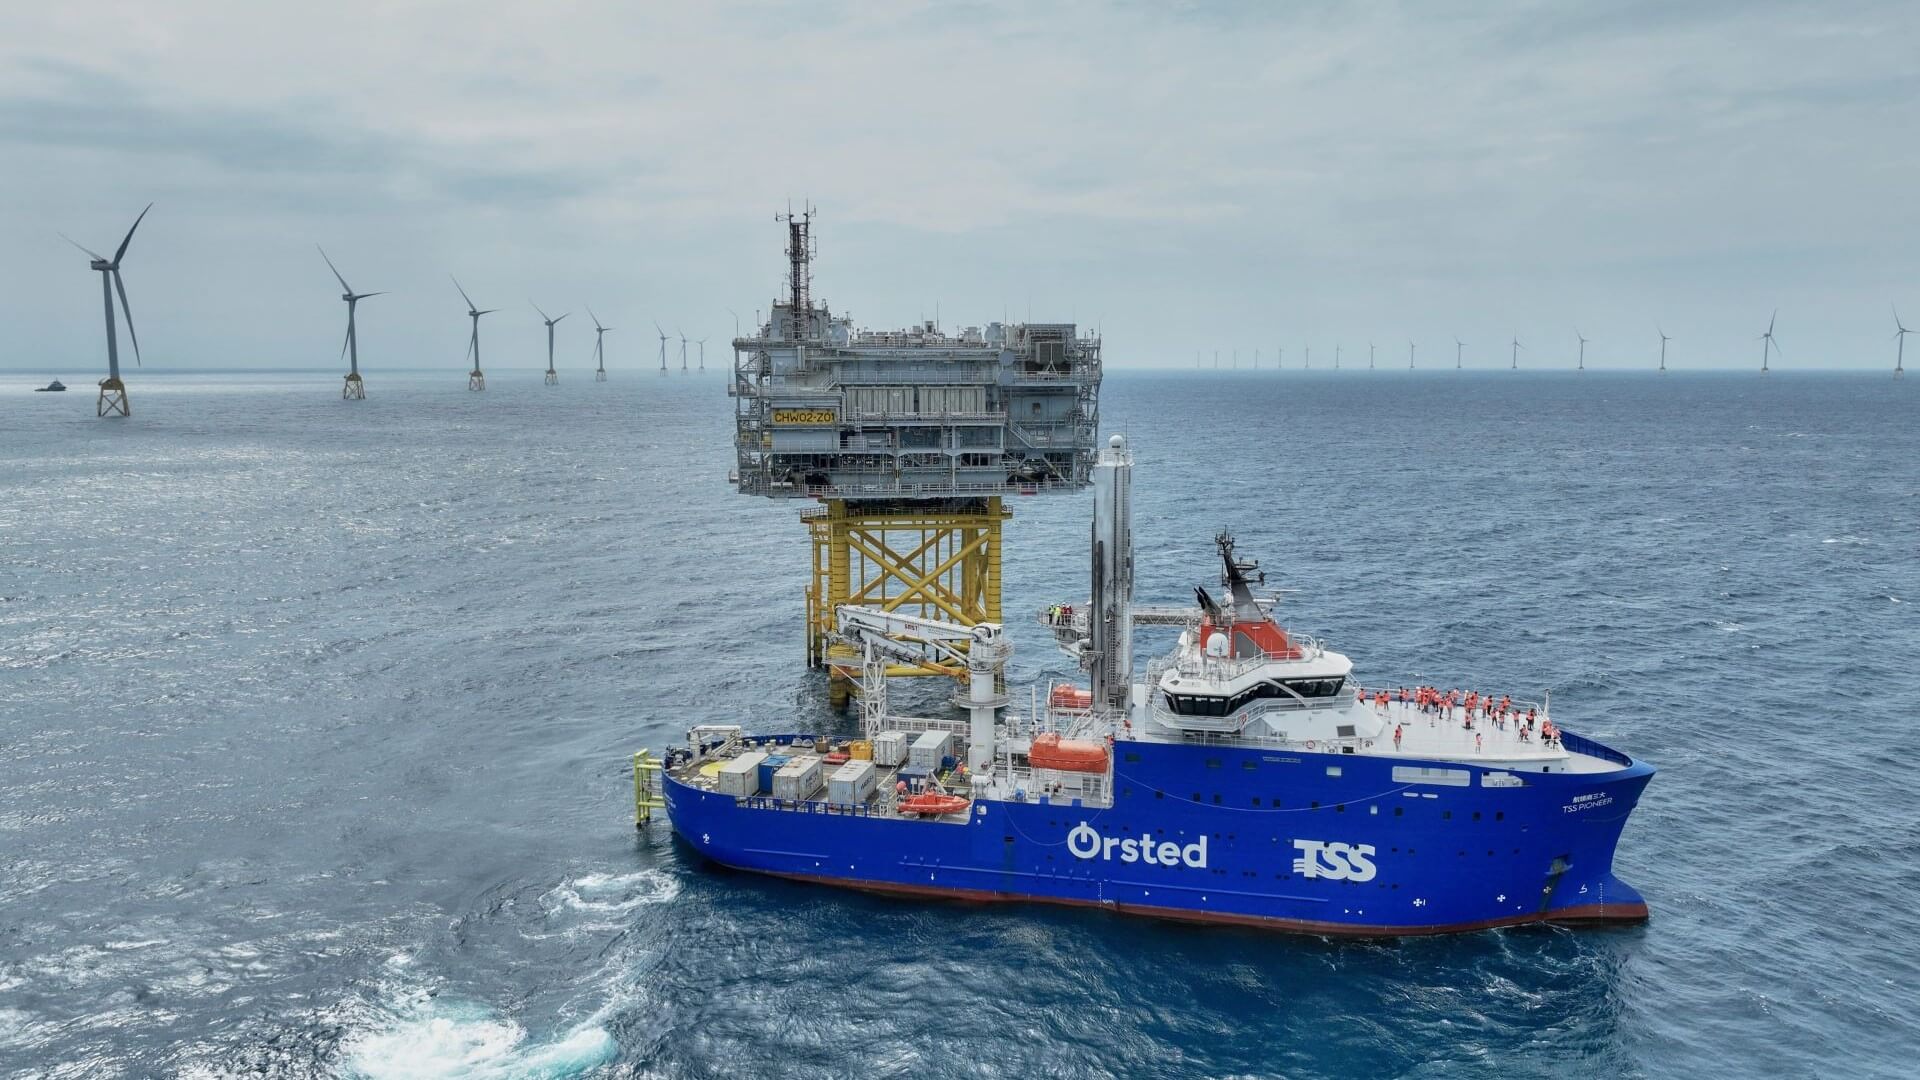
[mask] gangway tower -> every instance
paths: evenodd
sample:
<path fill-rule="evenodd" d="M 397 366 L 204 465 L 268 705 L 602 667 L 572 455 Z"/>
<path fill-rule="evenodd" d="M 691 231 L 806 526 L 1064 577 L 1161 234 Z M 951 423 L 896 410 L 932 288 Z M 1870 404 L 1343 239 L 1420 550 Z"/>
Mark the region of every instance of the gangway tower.
<path fill-rule="evenodd" d="M 903 330 L 865 330 L 811 297 L 811 264 L 815 254 L 811 208 L 779 218 L 787 227 L 789 272 L 784 291 L 752 336 L 736 337 L 729 395 L 735 399 L 737 464 L 732 479 L 741 494 L 818 502 L 800 513 L 811 542 L 811 572 L 806 593 L 806 654 L 809 667 L 829 669 L 829 700 L 841 706 L 862 662 L 852 649 L 832 641 L 837 608 L 850 604 L 971 626 L 1001 622 L 1002 528 L 1010 518 L 1007 497 L 1074 491 L 1089 486 L 1095 460 L 1101 341 L 1070 323 L 985 324 L 947 333 L 931 320 Z M 948 674 L 900 664 L 890 674 Z"/>

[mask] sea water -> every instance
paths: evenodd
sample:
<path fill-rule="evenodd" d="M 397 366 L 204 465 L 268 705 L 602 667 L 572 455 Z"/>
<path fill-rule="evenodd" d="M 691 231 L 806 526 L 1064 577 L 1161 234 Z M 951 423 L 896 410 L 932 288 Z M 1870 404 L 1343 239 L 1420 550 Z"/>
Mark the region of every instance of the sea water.
<path fill-rule="evenodd" d="M 1362 679 L 1553 696 L 1557 721 L 1659 765 L 1616 862 L 1653 908 L 1648 925 L 1610 930 L 1521 929 L 1370 944 L 1176 925 L 1077 910 L 890 900 L 717 870 L 655 827 L 632 828 L 630 753 L 671 744 L 696 722 L 852 731 L 803 664 L 802 591 L 809 561 L 800 507 L 731 494 L 731 406 L 721 378 L 617 371 L 607 383 L 503 370 L 470 394 L 462 372 L 384 374 L 371 367 L 366 402 L 341 403 L 334 376 L 134 374 L 130 421 L 96 421 L 87 382 L 65 396 L 0 392 L 0 1074 L 53 1076 L 672 1077 L 1686 1076 L 1911 1076 L 1920 1055 L 1920 799 L 1913 798 L 1920 676 L 1920 383 L 1879 376 L 1345 372 L 1111 373 L 1102 394 L 1102 434 L 1124 430 L 1135 453 L 1139 599 L 1179 603 L 1218 578 L 1212 536 L 1228 528 L 1284 594 L 1281 619 L 1354 656 Z M 1026 613 L 1085 596 L 1088 495 L 1015 499 L 1004 559 L 1015 685 L 1074 673 Z"/>

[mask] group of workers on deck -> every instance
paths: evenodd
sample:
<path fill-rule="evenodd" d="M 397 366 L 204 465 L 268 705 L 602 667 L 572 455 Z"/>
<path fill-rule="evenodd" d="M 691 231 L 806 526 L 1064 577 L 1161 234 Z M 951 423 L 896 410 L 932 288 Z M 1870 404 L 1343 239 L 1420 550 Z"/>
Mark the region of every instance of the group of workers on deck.
<path fill-rule="evenodd" d="M 1403 709 L 1410 704 L 1429 717 L 1429 725 L 1460 719 L 1463 730 L 1474 731 L 1476 719 L 1498 730 L 1507 730 L 1510 723 L 1520 742 L 1533 742 L 1536 733 L 1543 747 L 1559 745 L 1560 733 L 1551 720 L 1539 717 L 1534 706 L 1527 706 L 1523 714 L 1508 695 L 1495 696 L 1471 691 L 1422 686 L 1413 688 L 1359 690 L 1361 700 L 1370 702 L 1377 712 L 1385 714 L 1396 704 Z M 1396 750 L 1401 742 L 1403 727 L 1396 724 L 1394 735 Z M 1477 746 L 1481 737 L 1476 732 Z"/>

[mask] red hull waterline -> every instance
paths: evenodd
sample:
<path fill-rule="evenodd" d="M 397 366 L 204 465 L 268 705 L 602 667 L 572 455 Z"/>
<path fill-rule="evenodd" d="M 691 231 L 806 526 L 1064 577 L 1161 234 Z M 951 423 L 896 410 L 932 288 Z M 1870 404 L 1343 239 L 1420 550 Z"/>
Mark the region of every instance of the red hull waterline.
<path fill-rule="evenodd" d="M 1089 908 L 1181 922 L 1248 927 L 1278 932 L 1353 938 L 1392 938 L 1457 933 L 1531 924 L 1597 926 L 1639 924 L 1651 917 L 1646 903 L 1595 903 L 1559 909 L 1550 914 L 1537 913 L 1437 926 L 1363 927 L 1340 923 L 1204 912 L 1152 906 L 997 893 L 956 888 L 853 881 L 822 876 L 754 870 L 745 871 L 789 879 L 883 895 L 921 897 L 974 902 L 1034 903 Z"/>

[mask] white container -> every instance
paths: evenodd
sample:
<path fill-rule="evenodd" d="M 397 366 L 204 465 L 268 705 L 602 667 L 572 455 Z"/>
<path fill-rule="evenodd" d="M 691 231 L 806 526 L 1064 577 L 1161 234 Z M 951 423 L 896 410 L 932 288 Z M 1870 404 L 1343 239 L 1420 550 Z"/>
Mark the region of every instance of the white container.
<path fill-rule="evenodd" d="M 930 731 L 921 734 L 913 743 L 909 755 L 909 764 L 934 769 L 939 768 L 944 757 L 950 756 L 953 736 L 951 732 L 937 731 Z"/>
<path fill-rule="evenodd" d="M 759 793 L 759 767 L 767 756 L 764 752 L 750 751 L 739 755 L 722 766 L 716 777 L 716 790 L 722 794 L 738 796 L 751 796 Z"/>
<path fill-rule="evenodd" d="M 877 765 L 887 767 L 896 767 L 906 762 L 908 753 L 908 733 L 896 731 L 879 732 L 873 740 L 873 760 Z"/>
<path fill-rule="evenodd" d="M 843 805 L 857 805 L 866 803 L 873 796 L 877 780 L 877 773 L 873 762 L 865 760 L 852 760 L 840 766 L 828 779 L 828 802 Z"/>
<path fill-rule="evenodd" d="M 773 774 L 772 793 L 775 798 L 786 800 L 805 800 L 811 798 L 821 786 L 823 767 L 822 758 L 810 754 L 795 757 Z"/>

